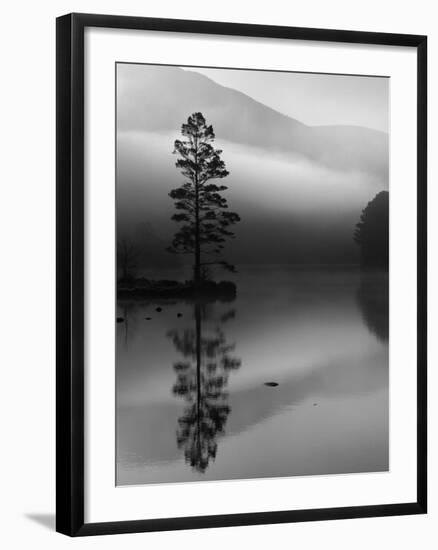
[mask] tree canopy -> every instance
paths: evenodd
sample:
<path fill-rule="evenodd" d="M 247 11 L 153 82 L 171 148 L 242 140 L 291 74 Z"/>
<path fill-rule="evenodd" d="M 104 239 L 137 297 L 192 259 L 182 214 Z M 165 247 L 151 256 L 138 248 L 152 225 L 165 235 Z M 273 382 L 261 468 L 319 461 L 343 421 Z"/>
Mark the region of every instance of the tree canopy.
<path fill-rule="evenodd" d="M 389 242 L 389 193 L 386 191 L 381 191 L 371 200 L 363 210 L 354 232 L 354 240 L 360 246 L 361 258 L 361 264 L 365 267 L 377 267 L 388 268 Z"/>

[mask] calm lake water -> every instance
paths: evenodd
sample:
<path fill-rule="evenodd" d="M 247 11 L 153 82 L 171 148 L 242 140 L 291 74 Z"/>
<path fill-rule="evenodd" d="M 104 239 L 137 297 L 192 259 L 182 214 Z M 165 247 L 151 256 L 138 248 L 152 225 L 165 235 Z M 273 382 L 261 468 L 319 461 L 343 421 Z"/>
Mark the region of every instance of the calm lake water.
<path fill-rule="evenodd" d="M 117 485 L 153 483 L 384 471 L 388 469 L 388 275 L 378 272 L 362 274 L 357 268 L 298 268 L 276 266 L 238 267 L 236 299 L 228 302 L 200 303 L 172 300 L 118 302 L 118 314 L 126 319 L 117 325 Z"/>

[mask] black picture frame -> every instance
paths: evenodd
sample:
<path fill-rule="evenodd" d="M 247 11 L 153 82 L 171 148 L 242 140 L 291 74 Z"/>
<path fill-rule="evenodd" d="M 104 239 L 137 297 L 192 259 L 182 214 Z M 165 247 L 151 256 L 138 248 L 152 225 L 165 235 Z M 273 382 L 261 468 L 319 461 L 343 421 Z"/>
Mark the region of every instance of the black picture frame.
<path fill-rule="evenodd" d="M 427 136 L 427 36 L 243 24 L 72 13 L 57 19 L 56 68 L 57 170 L 57 383 L 56 461 L 57 465 L 56 530 L 70 536 L 77 536 L 263 524 L 427 513 L 427 377 L 426 324 L 427 260 L 426 256 L 427 220 L 426 196 Z M 417 497 L 415 502 L 349 507 L 154 519 L 100 523 L 84 523 L 84 488 L 84 31 L 85 27 L 98 27 L 254 37 L 411 47 L 417 50 L 417 212 L 418 218 L 417 267 L 418 283 L 417 342 Z"/>

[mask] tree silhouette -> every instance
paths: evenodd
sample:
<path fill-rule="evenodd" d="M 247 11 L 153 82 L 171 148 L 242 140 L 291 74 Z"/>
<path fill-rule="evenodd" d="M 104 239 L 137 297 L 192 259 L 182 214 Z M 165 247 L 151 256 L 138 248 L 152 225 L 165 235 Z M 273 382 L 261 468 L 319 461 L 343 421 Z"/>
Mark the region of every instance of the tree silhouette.
<path fill-rule="evenodd" d="M 217 438 L 219 434 L 223 433 L 226 422 L 231 409 L 227 402 L 228 396 L 225 390 L 228 383 L 228 373 L 240 367 L 240 360 L 230 355 L 235 346 L 227 344 L 224 333 L 219 329 L 204 337 L 201 332 L 202 316 L 200 304 L 195 304 L 195 330 L 185 330 L 182 334 L 176 331 L 169 333 L 175 347 L 184 357 L 184 361 L 176 362 L 173 366 L 178 378 L 173 388 L 173 394 L 183 397 L 188 404 L 182 416 L 178 419 L 177 442 L 179 448 L 183 448 L 186 462 L 197 471 L 201 473 L 205 472 L 209 465 L 211 459 L 215 459 L 217 452 Z"/>
<path fill-rule="evenodd" d="M 219 254 L 224 247 L 225 240 L 235 236 L 229 227 L 240 220 L 238 214 L 228 211 L 227 201 L 220 193 L 228 188 L 211 182 L 211 180 L 224 178 L 229 174 L 221 157 L 222 151 L 212 146 L 215 136 L 212 125 L 207 125 L 203 114 L 199 112 L 192 114 L 182 126 L 181 133 L 185 139 L 174 141 L 174 151 L 179 157 L 175 164 L 185 178 L 181 186 L 172 190 L 169 195 L 175 202 L 176 213 L 172 216 L 173 220 L 182 224 L 174 236 L 172 243 L 168 250 L 175 253 L 194 254 L 193 278 L 196 285 L 202 281 L 206 266 L 220 263 L 224 268 L 234 271 L 234 266 L 224 260 L 210 261 L 202 261 L 203 254 Z"/>
<path fill-rule="evenodd" d="M 388 268 L 389 236 L 389 193 L 386 191 L 381 191 L 367 205 L 361 213 L 360 220 L 356 226 L 354 234 L 354 240 L 360 246 L 361 256 L 361 264 L 365 267 L 379 267 Z"/>

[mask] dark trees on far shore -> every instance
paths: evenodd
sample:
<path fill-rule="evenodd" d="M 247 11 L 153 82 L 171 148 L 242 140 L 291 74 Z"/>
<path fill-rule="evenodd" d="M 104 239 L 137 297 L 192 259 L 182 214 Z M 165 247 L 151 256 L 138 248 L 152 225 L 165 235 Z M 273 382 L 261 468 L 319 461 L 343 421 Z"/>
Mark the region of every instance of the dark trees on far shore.
<path fill-rule="evenodd" d="M 360 220 L 356 226 L 354 234 L 354 240 L 360 246 L 361 264 L 364 267 L 376 267 L 388 269 L 389 257 L 389 193 L 386 191 L 381 191 L 370 201 L 361 213 Z"/>
<path fill-rule="evenodd" d="M 140 248 L 133 240 L 126 236 L 121 236 L 117 242 L 117 264 L 120 271 L 121 279 L 126 280 L 132 278 L 140 256 Z"/>

